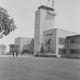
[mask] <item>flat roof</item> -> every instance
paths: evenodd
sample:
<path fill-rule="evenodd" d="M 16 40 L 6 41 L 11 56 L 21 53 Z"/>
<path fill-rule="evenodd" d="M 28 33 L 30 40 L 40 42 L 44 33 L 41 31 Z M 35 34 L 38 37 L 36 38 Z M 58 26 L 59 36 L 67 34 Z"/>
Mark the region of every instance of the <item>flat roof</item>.
<path fill-rule="evenodd" d="M 80 34 L 78 35 L 68 36 L 65 38 L 77 37 L 79 37 L 80 35 Z"/>
<path fill-rule="evenodd" d="M 42 8 L 43 9 L 52 10 L 50 11 L 56 10 L 52 8 L 47 6 L 41 5 L 41 6 L 37 8 L 40 9 Z"/>
<path fill-rule="evenodd" d="M 44 32 L 52 30 L 61 30 L 71 32 L 77 34 L 75 35 L 79 35 L 80 34 L 72 31 L 71 31 L 59 28 L 55 28 L 51 29 L 43 31 Z"/>

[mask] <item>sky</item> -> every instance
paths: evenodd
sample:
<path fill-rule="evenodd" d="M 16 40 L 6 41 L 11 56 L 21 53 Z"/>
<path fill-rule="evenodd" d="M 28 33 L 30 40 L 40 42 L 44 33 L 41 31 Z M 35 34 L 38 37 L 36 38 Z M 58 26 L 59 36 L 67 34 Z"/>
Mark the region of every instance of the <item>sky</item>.
<path fill-rule="evenodd" d="M 40 5 L 46 5 L 50 7 L 51 7 L 51 1 L 53 0 L 47 1 L 49 0 L 0 0 L 0 6 L 1 6 L 6 9 L 7 9 L 8 13 L 11 17 L 12 18 L 13 18 L 17 27 L 17 29 L 9 34 L 8 36 L 4 36 L 1 40 L 0 38 L 0 44 L 5 44 L 7 47 L 7 51 L 9 50 L 9 46 L 10 44 L 14 44 L 15 42 L 15 38 L 20 37 L 26 37 L 33 38 L 34 36 L 35 18 L 35 12 Z M 55 0 L 54 7 L 55 10 L 57 14 L 55 17 L 55 25 L 54 23 L 55 28 L 60 28 L 66 30 L 67 30 L 78 33 L 80 34 L 80 0 Z"/>

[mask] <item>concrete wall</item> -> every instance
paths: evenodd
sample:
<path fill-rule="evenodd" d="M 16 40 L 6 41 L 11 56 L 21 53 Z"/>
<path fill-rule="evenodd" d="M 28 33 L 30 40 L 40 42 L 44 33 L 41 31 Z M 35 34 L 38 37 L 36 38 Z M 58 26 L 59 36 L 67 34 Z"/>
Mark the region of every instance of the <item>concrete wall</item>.
<path fill-rule="evenodd" d="M 15 41 L 15 45 L 18 45 L 19 47 L 19 49 L 18 49 L 20 53 L 24 51 L 22 50 L 29 50 L 29 51 L 33 50 L 33 45 L 32 41 L 33 39 L 32 38 L 20 37 L 18 38 L 16 38 Z M 32 49 L 31 50 L 31 48 L 32 48 Z"/>
<path fill-rule="evenodd" d="M 54 16 L 55 13 L 50 13 L 49 10 L 44 9 L 40 9 L 36 11 L 35 14 L 35 29 L 34 42 L 34 53 L 40 52 L 40 49 L 42 45 L 43 39 L 43 31 L 50 30 L 48 29 L 53 29 L 54 27 L 54 18 L 55 14 Z M 54 12 L 54 11 L 53 10 L 53 12 Z"/>
<path fill-rule="evenodd" d="M 20 52 L 22 48 L 21 47 L 21 37 L 17 37 L 19 38 L 15 38 L 15 45 L 19 46 L 18 49 L 19 53 Z"/>
<path fill-rule="evenodd" d="M 40 33 L 40 10 L 37 10 L 35 13 L 35 29 L 34 33 L 35 31 L 34 36 L 34 53 L 35 53 L 39 51 L 39 45 Z"/>

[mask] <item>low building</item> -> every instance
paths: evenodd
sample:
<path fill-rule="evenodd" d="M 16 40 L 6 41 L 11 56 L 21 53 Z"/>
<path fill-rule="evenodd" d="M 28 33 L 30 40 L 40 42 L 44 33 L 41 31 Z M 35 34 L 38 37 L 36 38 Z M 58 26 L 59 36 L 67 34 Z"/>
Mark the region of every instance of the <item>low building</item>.
<path fill-rule="evenodd" d="M 66 47 L 67 51 L 67 57 L 76 58 L 80 58 L 80 35 L 75 35 L 73 36 L 68 36 L 66 39 L 67 45 L 67 49 Z"/>
<path fill-rule="evenodd" d="M 33 53 L 34 49 L 34 39 L 32 38 L 20 37 L 19 37 L 15 39 L 15 45 L 19 46 L 18 49 L 20 54 L 23 53 Z"/>
<path fill-rule="evenodd" d="M 66 42 L 66 37 L 69 36 L 77 35 L 77 33 L 65 30 L 56 28 L 48 30 L 47 30 L 43 32 L 43 41 L 42 45 L 44 49 L 44 52 L 47 53 L 48 52 L 49 54 L 49 52 L 57 55 L 57 57 L 65 56 L 66 54 L 66 47 L 67 49 L 66 45 L 67 47 Z"/>

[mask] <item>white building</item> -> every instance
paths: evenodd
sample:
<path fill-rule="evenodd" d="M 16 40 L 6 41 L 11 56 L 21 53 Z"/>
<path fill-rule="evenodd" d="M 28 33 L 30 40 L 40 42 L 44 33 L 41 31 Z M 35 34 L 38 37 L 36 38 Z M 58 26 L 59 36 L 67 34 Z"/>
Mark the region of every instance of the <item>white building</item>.
<path fill-rule="evenodd" d="M 45 52 L 49 52 L 57 55 L 57 57 L 58 57 L 62 56 L 66 54 L 66 37 L 69 36 L 77 35 L 77 33 L 65 30 L 56 28 L 52 29 L 51 29 L 43 32 L 43 36 L 44 34 L 43 39 L 44 37 L 43 42 L 43 47 Z"/>
<path fill-rule="evenodd" d="M 33 38 L 20 37 L 19 37 L 15 39 L 15 45 L 19 46 L 18 49 L 19 53 L 24 52 L 28 53 L 32 53 L 34 50 L 33 42 L 34 44 L 33 39 Z"/>
<path fill-rule="evenodd" d="M 34 54 L 39 53 L 43 47 L 44 54 L 45 53 L 49 53 L 57 55 L 57 57 L 62 57 L 60 56 L 67 57 L 80 57 L 80 35 L 78 35 L 78 33 L 73 32 L 57 28 L 54 28 L 55 14 L 56 16 L 55 10 L 53 8 L 47 7 L 42 5 L 42 7 L 41 5 L 35 13 L 35 29 L 34 40 L 33 38 L 29 38 L 21 37 L 15 39 L 15 45 L 19 46 L 18 47 L 18 50 L 20 53 L 23 52 L 33 53 L 34 51 Z"/>

